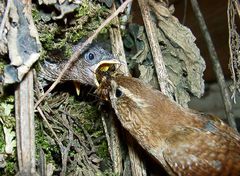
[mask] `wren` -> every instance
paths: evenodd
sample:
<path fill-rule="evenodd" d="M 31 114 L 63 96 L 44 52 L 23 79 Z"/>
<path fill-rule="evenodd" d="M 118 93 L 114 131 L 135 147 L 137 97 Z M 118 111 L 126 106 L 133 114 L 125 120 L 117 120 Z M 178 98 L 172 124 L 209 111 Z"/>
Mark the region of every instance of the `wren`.
<path fill-rule="evenodd" d="M 130 77 L 118 76 L 117 77 L 107 78 L 103 88 L 107 87 L 110 102 L 116 114 L 122 125 L 137 141 L 158 163 L 162 165 L 169 175 L 211 176 L 218 175 L 230 175 L 235 176 L 240 175 L 240 135 L 216 116 L 202 113 L 182 107 L 157 90 L 155 90 L 138 79 Z"/>

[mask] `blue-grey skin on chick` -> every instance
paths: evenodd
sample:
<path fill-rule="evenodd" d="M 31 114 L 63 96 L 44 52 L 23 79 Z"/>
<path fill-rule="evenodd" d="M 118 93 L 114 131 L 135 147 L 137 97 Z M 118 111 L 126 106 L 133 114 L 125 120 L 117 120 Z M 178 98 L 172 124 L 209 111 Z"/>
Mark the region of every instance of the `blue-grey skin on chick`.
<path fill-rule="evenodd" d="M 81 55 L 78 60 L 71 65 L 65 73 L 62 78 L 61 81 L 66 81 L 70 80 L 84 84 L 90 85 L 98 87 L 99 85 L 96 76 L 97 69 L 100 67 L 109 67 L 112 65 L 116 65 L 120 63 L 121 62 L 117 59 L 108 51 L 99 46 L 95 45 L 94 46 L 90 46 L 88 50 Z M 61 71 L 62 71 L 68 60 L 63 60 L 54 63 L 47 61 L 46 61 L 41 65 L 42 69 L 41 70 L 40 77 L 41 77 L 49 81 L 54 81 L 58 76 Z M 79 47 L 79 45 L 73 47 L 73 51 L 76 51 Z"/>

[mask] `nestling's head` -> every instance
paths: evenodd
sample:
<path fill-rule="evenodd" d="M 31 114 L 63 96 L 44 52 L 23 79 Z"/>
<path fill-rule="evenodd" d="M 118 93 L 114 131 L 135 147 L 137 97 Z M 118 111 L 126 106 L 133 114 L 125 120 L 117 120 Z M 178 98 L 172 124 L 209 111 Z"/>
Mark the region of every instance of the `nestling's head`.
<path fill-rule="evenodd" d="M 107 71 L 108 70 L 110 66 L 120 64 L 120 61 L 114 57 L 111 53 L 98 46 L 93 46 L 83 54 L 82 60 L 80 60 L 80 63 L 83 70 L 81 71 L 82 73 L 83 78 L 82 82 L 86 82 L 87 84 L 94 85 L 98 87 L 99 85 L 99 84 L 96 77 L 96 73 L 98 69 L 105 71 Z"/>

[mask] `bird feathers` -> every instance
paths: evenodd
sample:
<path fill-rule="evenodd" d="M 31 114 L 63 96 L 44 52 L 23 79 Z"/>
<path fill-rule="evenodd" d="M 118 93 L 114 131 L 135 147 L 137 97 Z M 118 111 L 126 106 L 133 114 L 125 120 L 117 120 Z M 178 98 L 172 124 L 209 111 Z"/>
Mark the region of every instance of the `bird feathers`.
<path fill-rule="evenodd" d="M 110 99 L 117 116 L 122 124 L 137 140 L 139 144 L 161 164 L 167 170 L 170 175 L 240 175 L 240 138 L 238 133 L 223 122 L 217 117 L 212 115 L 208 115 L 189 109 L 182 107 L 164 95 L 159 91 L 153 89 L 136 78 L 118 76 L 111 79 L 111 89 L 109 93 Z M 123 92 L 116 94 L 116 90 Z"/>

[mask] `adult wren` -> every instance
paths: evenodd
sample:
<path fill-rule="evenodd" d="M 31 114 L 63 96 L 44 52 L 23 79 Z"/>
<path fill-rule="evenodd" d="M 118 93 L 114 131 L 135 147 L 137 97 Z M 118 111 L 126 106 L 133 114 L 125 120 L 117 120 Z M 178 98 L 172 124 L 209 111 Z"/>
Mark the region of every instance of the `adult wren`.
<path fill-rule="evenodd" d="M 116 114 L 122 125 L 153 158 L 163 166 L 170 175 L 208 176 L 221 175 L 230 175 L 235 176 L 240 175 L 240 136 L 236 131 L 227 125 L 216 116 L 204 114 L 190 109 L 183 108 L 157 90 L 155 90 L 138 79 L 124 76 L 119 76 L 109 79 L 105 79 L 104 87 L 107 87 L 111 104 Z M 102 93 L 107 91 L 98 91 Z"/>

